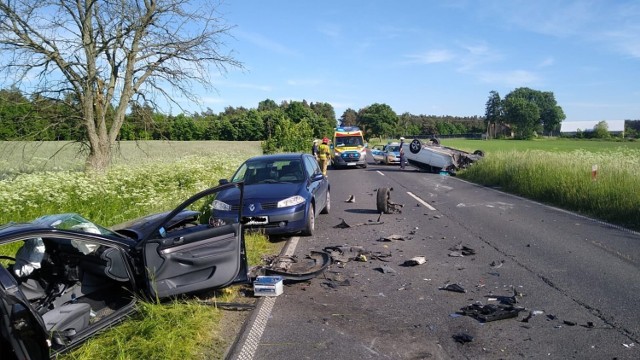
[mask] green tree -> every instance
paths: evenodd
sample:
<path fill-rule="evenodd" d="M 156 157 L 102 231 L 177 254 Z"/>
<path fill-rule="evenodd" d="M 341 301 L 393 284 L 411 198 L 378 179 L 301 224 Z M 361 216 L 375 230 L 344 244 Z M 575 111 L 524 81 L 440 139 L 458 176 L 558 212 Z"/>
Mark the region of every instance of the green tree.
<path fill-rule="evenodd" d="M 504 102 L 505 116 L 506 121 L 510 123 L 514 128 L 517 138 L 522 139 L 528 139 L 532 138 L 539 127 L 540 112 L 538 107 L 535 103 L 519 97 L 509 97 L 508 95 Z"/>
<path fill-rule="evenodd" d="M 362 128 L 365 132 L 367 139 L 374 137 L 388 137 L 395 133 L 398 121 L 398 116 L 389 105 L 376 103 L 360 110 L 358 118 L 358 126 Z"/>
<path fill-rule="evenodd" d="M 566 118 L 561 107 L 557 105 L 553 92 L 543 92 L 523 87 L 518 88 L 511 92 L 505 97 L 505 101 L 515 98 L 519 98 L 536 105 L 538 109 L 539 118 L 536 121 L 536 125 L 532 125 L 534 132 L 538 132 L 543 131 L 549 134 L 555 131 L 559 130 L 561 122 Z M 503 104 L 504 113 L 506 121 L 515 126 L 512 122 L 514 118 L 512 114 L 507 114 L 508 108 Z M 522 129 L 522 122 L 519 124 Z"/>
<path fill-rule="evenodd" d="M 487 131 L 487 137 L 496 137 L 495 130 L 497 125 L 503 123 L 503 117 L 502 102 L 499 93 L 496 91 L 491 91 L 488 99 L 485 105 L 485 124 Z"/>
<path fill-rule="evenodd" d="M 354 126 L 357 124 L 358 120 L 358 114 L 354 109 L 348 108 L 343 113 L 339 120 L 339 125 L 342 126 Z"/>
<path fill-rule="evenodd" d="M 69 90 L 77 101 L 67 104 L 75 108 L 76 120 L 83 126 L 90 151 L 86 163 L 87 170 L 104 172 L 110 165 L 112 148 L 124 123 L 130 102 L 137 96 L 156 105 L 156 95 L 181 108 L 181 103 L 174 99 L 175 94 L 193 101 L 198 101 L 191 91 L 193 82 L 209 88 L 213 86 L 208 69 L 225 70 L 227 66 L 242 67 L 233 57 L 220 52 L 224 37 L 231 30 L 217 15 L 216 1 L 172 0 L 158 1 L 152 0 L 108 1 L 80 0 L 74 1 L 42 0 L 38 1 L 0 1 L 0 8 L 0 68 L 4 81 L 12 81 L 15 87 L 33 89 L 33 93 L 53 97 L 64 97 Z"/>
<path fill-rule="evenodd" d="M 593 137 L 595 138 L 604 139 L 612 137 L 609 131 L 608 125 L 606 121 L 600 121 L 594 126 L 593 131 Z"/>

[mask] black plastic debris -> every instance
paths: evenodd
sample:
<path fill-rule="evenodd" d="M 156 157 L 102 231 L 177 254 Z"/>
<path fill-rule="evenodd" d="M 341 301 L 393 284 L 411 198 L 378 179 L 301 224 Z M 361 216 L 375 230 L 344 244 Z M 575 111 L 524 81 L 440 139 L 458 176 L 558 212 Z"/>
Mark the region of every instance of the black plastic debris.
<path fill-rule="evenodd" d="M 460 313 L 467 316 L 472 317 L 481 322 L 488 322 L 517 317 L 519 313 L 525 309 L 520 307 L 515 307 L 511 305 L 495 304 L 491 304 L 483 305 L 479 303 L 475 304 L 469 305 L 461 309 Z"/>
<path fill-rule="evenodd" d="M 350 197 L 346 200 L 345 201 L 345 202 L 350 203 L 355 203 L 355 197 L 354 195 L 350 195 Z"/>
<path fill-rule="evenodd" d="M 576 326 L 577 324 L 577 323 L 572 321 L 566 320 L 564 320 L 563 323 L 568 326 Z"/>
<path fill-rule="evenodd" d="M 453 283 L 455 284 L 448 284 L 438 289 L 443 290 L 444 290 L 461 293 L 466 293 L 466 290 L 462 287 L 460 285 Z"/>
<path fill-rule="evenodd" d="M 287 256 L 283 255 L 275 258 L 267 265 L 262 268 L 264 275 L 277 275 L 282 276 L 285 282 L 298 281 L 304 281 L 315 277 L 322 273 L 332 262 L 331 256 L 327 252 L 311 251 L 309 254 L 301 258 L 294 256 Z"/>
<path fill-rule="evenodd" d="M 394 269 L 387 265 L 383 265 L 383 266 L 375 268 L 374 270 L 384 274 L 395 274 L 396 272 Z"/>
<path fill-rule="evenodd" d="M 456 246 L 449 248 L 450 251 L 461 254 L 462 256 L 466 256 L 475 255 L 475 250 L 467 246 L 460 244 L 456 245 Z"/>
<path fill-rule="evenodd" d="M 473 336 L 470 335 L 466 333 L 458 333 L 453 335 L 452 336 L 452 337 L 454 340 L 455 341 L 462 344 L 468 343 L 473 341 Z"/>
<path fill-rule="evenodd" d="M 500 268 L 504 264 L 505 260 L 502 260 L 498 262 L 494 261 L 492 261 L 489 265 L 493 268 Z"/>
<path fill-rule="evenodd" d="M 344 219 L 341 219 L 341 223 L 340 223 L 337 225 L 333 226 L 333 228 L 340 228 L 343 229 L 352 227 L 348 224 L 346 222 Z"/>

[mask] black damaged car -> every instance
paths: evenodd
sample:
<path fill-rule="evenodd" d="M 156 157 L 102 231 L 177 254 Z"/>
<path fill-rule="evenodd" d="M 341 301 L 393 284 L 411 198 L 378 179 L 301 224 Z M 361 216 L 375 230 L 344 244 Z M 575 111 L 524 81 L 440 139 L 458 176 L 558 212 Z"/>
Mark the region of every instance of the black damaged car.
<path fill-rule="evenodd" d="M 135 301 L 140 298 L 159 299 L 249 282 L 242 221 L 215 227 L 210 225 L 211 205 L 218 192 L 237 187 L 240 204 L 243 196 L 243 183 L 230 183 L 200 192 L 178 206 L 175 210 L 146 217 L 109 229 L 97 225 L 77 214 L 60 214 L 43 216 L 29 223 L 11 223 L 0 226 L 0 352 L 2 359 L 47 359 L 76 347 L 96 333 L 122 320 L 135 309 Z M 243 219 L 240 206 L 237 219 Z"/>

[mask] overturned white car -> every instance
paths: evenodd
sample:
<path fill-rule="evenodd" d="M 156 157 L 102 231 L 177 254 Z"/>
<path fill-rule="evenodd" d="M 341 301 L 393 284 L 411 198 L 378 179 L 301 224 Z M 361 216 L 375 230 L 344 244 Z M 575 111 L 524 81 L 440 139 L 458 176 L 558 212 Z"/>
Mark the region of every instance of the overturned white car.
<path fill-rule="evenodd" d="M 480 160 L 484 155 L 483 151 L 477 150 L 472 153 L 440 145 L 439 140 L 435 138 L 427 139 L 424 142 L 416 138 L 412 142 L 403 144 L 403 147 L 408 163 L 418 168 L 428 171 L 437 173 L 441 171 L 445 171 L 453 175 L 460 169 L 464 169 L 476 161 Z"/>

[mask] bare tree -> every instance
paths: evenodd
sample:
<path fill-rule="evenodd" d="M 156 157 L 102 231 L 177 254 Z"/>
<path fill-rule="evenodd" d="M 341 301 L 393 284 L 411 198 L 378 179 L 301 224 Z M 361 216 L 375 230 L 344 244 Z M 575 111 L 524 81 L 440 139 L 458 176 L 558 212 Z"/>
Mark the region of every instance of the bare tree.
<path fill-rule="evenodd" d="M 131 102 L 139 98 L 157 108 L 160 98 L 183 109 L 179 101 L 180 96 L 198 104 L 192 85 L 199 84 L 208 89 L 213 88 L 210 70 L 225 72 L 228 67 L 242 68 L 242 64 L 230 55 L 221 53 L 225 37 L 230 35 L 231 27 L 224 22 L 218 10 L 220 4 L 212 0 L 199 1 L 187 0 L 0 0 L 0 72 L 11 85 L 33 94 L 71 101 L 77 109 L 78 121 L 85 129 L 89 152 L 86 163 L 86 169 L 104 173 L 110 164 L 111 153 Z"/>

